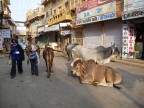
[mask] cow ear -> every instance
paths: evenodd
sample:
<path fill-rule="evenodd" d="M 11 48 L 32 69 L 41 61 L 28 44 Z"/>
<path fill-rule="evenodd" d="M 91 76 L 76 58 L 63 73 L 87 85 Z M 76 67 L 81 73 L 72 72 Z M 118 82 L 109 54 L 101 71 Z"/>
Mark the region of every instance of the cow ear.
<path fill-rule="evenodd" d="M 80 67 L 80 63 L 77 63 L 76 67 Z"/>

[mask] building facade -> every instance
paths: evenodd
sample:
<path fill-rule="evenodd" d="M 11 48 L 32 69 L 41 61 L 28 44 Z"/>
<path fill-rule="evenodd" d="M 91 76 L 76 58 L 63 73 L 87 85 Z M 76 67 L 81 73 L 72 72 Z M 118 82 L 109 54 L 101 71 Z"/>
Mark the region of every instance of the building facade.
<path fill-rule="evenodd" d="M 16 29 L 16 27 L 15 23 L 12 19 L 11 16 L 11 12 L 9 8 L 10 2 L 10 0 L 0 0 L 0 50 L 6 49 L 6 51 L 9 51 L 10 50 L 11 38 L 15 33 Z"/>
<path fill-rule="evenodd" d="M 33 38 L 38 36 L 38 27 L 42 25 L 40 25 L 42 17 L 44 16 L 43 9 L 44 9 L 42 5 L 41 5 L 35 9 L 29 9 L 31 10 L 27 11 L 26 16 L 25 27 L 26 25 L 26 32 L 27 36 L 32 36 Z"/>

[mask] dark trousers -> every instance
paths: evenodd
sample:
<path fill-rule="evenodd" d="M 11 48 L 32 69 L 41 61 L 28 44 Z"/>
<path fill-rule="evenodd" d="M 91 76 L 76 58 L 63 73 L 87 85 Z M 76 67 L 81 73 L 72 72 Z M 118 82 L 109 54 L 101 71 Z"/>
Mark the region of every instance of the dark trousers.
<path fill-rule="evenodd" d="M 38 63 L 37 59 L 32 59 L 30 60 L 31 64 L 31 73 L 34 74 L 38 74 Z"/>
<path fill-rule="evenodd" d="M 21 73 L 19 74 L 23 73 L 22 62 L 23 61 L 12 60 L 12 66 L 10 75 L 13 76 L 17 75 L 16 74 L 16 61 L 17 63 L 18 72 Z"/>

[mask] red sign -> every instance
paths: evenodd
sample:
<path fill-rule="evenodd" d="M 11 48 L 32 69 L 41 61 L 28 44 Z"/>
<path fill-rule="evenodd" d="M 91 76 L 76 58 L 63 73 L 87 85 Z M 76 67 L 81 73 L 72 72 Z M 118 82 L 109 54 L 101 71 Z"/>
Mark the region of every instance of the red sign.
<path fill-rule="evenodd" d="M 81 12 L 92 8 L 98 6 L 98 0 L 91 0 L 89 1 L 88 1 L 82 5 L 76 8 L 76 12 Z"/>
<path fill-rule="evenodd" d="M 98 6 L 101 5 L 114 1 L 112 0 L 90 0 L 80 6 L 76 8 L 76 11 L 77 13 L 80 12 L 93 8 Z"/>
<path fill-rule="evenodd" d="M 133 52 L 134 50 L 134 29 L 135 28 L 131 27 L 129 29 L 129 52 Z"/>

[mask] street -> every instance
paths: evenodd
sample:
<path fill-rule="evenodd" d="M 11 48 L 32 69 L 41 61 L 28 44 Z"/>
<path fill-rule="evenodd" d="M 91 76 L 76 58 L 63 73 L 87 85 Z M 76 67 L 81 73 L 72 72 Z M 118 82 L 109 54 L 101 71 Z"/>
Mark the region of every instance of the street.
<path fill-rule="evenodd" d="M 114 88 L 99 86 L 100 87 L 91 86 L 93 85 L 80 84 L 78 79 L 76 77 L 72 77 L 69 73 L 71 69 L 70 62 L 67 61 L 67 57 L 62 56 L 57 53 L 54 59 L 54 64 L 52 76 L 48 80 L 47 76 L 45 63 L 42 57 L 40 58 L 39 71 L 39 76 L 32 76 L 30 72 L 30 63 L 28 66 L 26 63 L 26 59 L 23 63 L 23 67 L 24 73 L 21 75 L 17 74 L 14 79 L 10 79 L 10 74 L 11 65 L 7 64 L 8 60 L 8 57 L 0 58 L 0 108 L 144 108 L 144 69 L 139 68 L 125 65 L 123 64 L 112 62 L 107 65 L 112 67 L 119 71 L 122 75 L 123 79 L 120 90 Z"/>

